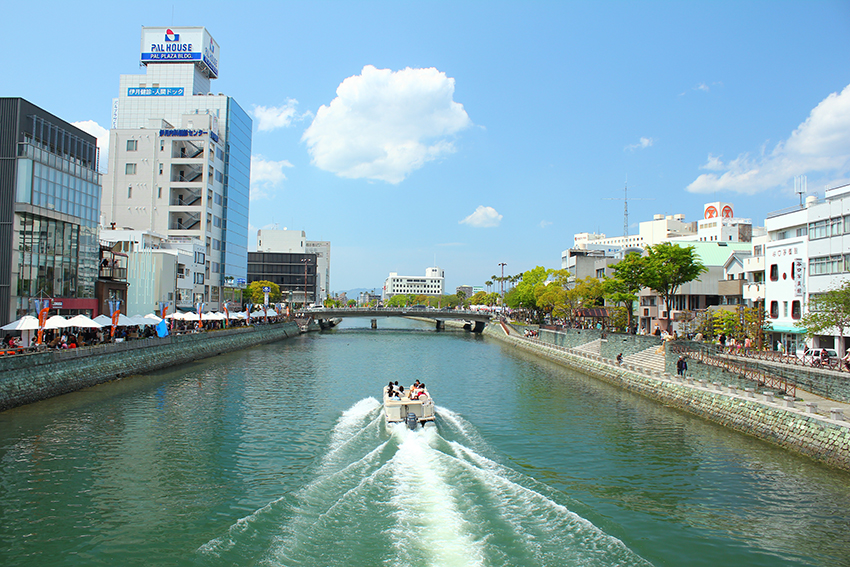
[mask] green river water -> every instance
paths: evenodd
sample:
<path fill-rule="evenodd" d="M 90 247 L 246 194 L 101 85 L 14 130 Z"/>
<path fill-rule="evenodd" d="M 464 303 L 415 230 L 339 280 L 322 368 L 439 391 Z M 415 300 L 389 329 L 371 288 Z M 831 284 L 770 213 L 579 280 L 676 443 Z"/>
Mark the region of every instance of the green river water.
<path fill-rule="evenodd" d="M 492 339 L 460 331 L 435 332 L 429 324 L 404 320 L 379 320 L 379 330 L 368 329 L 369 321 L 352 319 L 338 328 L 119 381 L 0 414 L 0 566 L 132 565 L 445 566 L 721 566 L 850 565 L 850 476 L 587 377 L 518 353 Z M 380 390 L 391 378 L 407 386 L 417 378 L 426 383 L 437 404 L 437 427 L 412 431 L 385 424 L 380 409 Z"/>

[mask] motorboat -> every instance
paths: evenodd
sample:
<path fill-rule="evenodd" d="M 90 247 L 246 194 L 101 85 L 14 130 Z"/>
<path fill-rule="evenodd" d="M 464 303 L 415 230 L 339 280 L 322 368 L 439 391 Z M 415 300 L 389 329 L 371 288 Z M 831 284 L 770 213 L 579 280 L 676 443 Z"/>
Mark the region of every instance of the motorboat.
<path fill-rule="evenodd" d="M 435 421 L 435 405 L 427 389 L 416 399 L 410 399 L 406 393 L 400 398 L 397 394 L 391 397 L 385 385 L 383 389 L 383 399 L 384 411 L 387 423 L 394 423 L 403 422 L 411 429 L 416 429 L 420 424 L 424 425 Z"/>

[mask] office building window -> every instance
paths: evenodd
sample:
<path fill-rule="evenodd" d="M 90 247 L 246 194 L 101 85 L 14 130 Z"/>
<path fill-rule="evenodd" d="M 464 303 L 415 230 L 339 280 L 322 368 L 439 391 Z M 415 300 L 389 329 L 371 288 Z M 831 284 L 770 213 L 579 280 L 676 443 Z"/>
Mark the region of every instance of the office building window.
<path fill-rule="evenodd" d="M 778 265 L 773 263 L 770 267 L 770 280 L 773 281 L 778 281 Z"/>
<path fill-rule="evenodd" d="M 132 140 L 127 140 L 127 148 L 126 146 L 127 151 L 137 151 L 138 144 L 137 140 L 130 139 Z"/>
<path fill-rule="evenodd" d="M 778 301 L 771 301 L 770 306 L 770 317 L 774 319 L 778 318 L 779 316 L 779 312 Z"/>
<path fill-rule="evenodd" d="M 132 198 L 132 186 L 128 186 L 128 188 L 127 195 L 128 199 Z"/>
<path fill-rule="evenodd" d="M 798 300 L 793 300 L 792 303 L 791 315 L 792 319 L 797 320 L 801 318 L 801 302 Z"/>
<path fill-rule="evenodd" d="M 136 174 L 137 167 L 137 163 L 126 163 L 125 166 L 125 174 L 128 175 L 132 175 Z"/>

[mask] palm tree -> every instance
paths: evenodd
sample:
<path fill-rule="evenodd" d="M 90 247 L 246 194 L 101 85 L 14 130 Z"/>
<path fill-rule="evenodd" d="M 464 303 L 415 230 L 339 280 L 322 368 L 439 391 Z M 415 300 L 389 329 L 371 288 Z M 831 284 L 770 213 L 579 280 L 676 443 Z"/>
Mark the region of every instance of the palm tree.
<path fill-rule="evenodd" d="M 490 280 L 489 280 L 485 282 L 485 284 L 487 287 L 488 288 L 488 292 L 491 291 L 490 289 L 494 282 Z"/>

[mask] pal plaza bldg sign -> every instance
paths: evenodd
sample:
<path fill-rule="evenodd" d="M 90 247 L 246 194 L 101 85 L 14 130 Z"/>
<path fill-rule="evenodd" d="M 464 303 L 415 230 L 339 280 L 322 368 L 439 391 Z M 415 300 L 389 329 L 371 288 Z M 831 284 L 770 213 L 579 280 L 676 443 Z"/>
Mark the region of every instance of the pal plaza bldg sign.
<path fill-rule="evenodd" d="M 142 64 L 155 63 L 180 63 L 193 62 L 203 70 L 211 79 L 218 78 L 218 68 L 219 46 L 205 28 L 200 27 L 167 28 L 163 27 L 143 27 L 141 42 L 141 60 Z"/>

